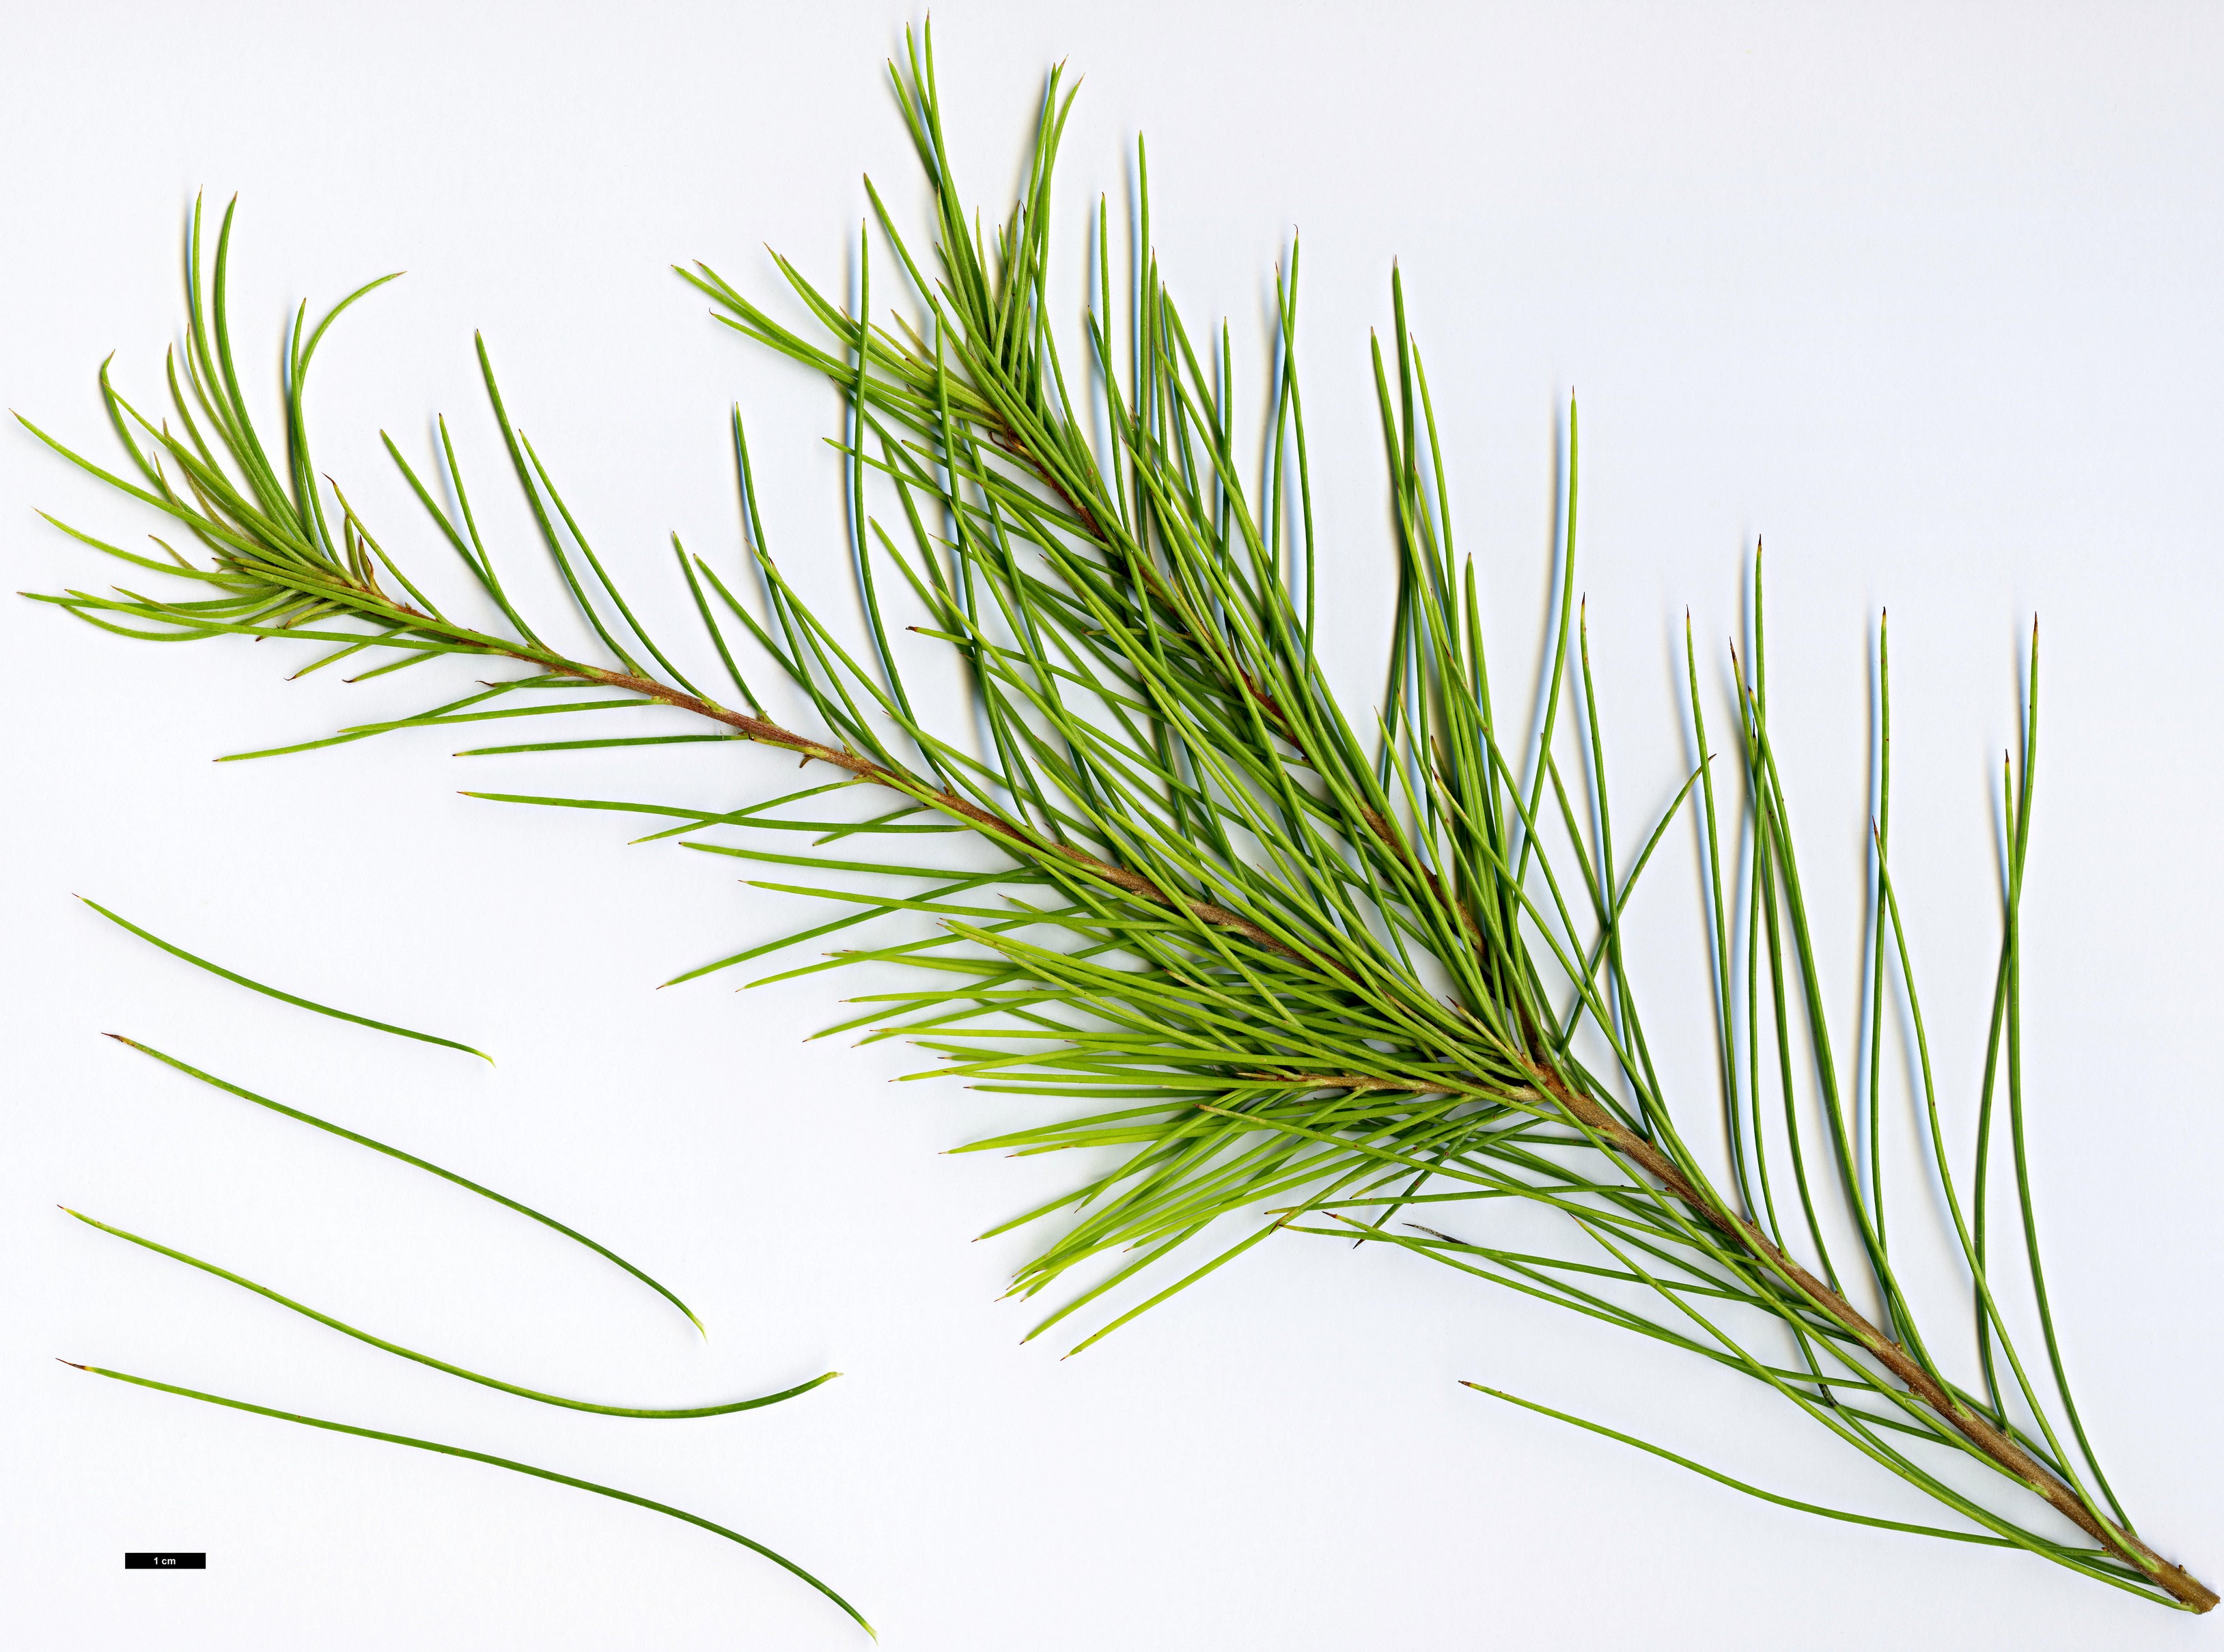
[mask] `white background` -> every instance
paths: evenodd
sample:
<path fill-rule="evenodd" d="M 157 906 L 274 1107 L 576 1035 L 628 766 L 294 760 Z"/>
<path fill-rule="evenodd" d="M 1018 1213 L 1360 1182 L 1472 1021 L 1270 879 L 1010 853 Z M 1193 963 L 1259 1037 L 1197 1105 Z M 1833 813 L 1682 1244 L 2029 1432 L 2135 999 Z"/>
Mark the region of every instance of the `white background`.
<path fill-rule="evenodd" d="M 432 669 L 348 690 L 271 645 L 155 648 L 16 603 L 0 612 L 12 666 L 6 740 L 5 1612 L 18 1643 L 254 1648 L 860 1645 L 857 1631 L 809 1591 L 755 1557 L 647 1512 L 465 1463 L 318 1434 L 79 1375 L 69 1359 L 456 1443 L 635 1489 L 731 1524 L 798 1558 L 908 1649 L 2166 1646 L 2205 1631 L 2027 1558 L 1866 1531 L 1765 1507 L 1595 1436 L 1482 1399 L 1470 1378 L 1666 1443 L 1791 1495 L 1923 1520 L 1920 1500 L 1765 1395 L 1632 1340 L 1399 1258 L 1290 1238 L 1062 1363 L 1057 1338 L 1016 1347 L 1029 1309 L 993 1300 L 1026 1251 L 969 1238 L 1049 1192 L 1071 1168 L 937 1151 L 1027 1115 L 1016 1099 L 891 1085 L 903 1049 L 802 1044 L 839 1012 L 826 978 L 734 996 L 732 976 L 651 992 L 657 980 L 801 921 L 726 862 L 625 847 L 629 822 L 504 809 L 458 787 L 730 802 L 772 795 L 788 766 L 705 749 L 452 761 L 445 730 L 264 764 L 211 764 L 445 697 Z M 1370 703 L 1388 569 L 1366 335 L 1404 271 L 1452 457 L 1457 526 L 1485 571 L 1507 681 L 1533 650 L 1566 396 L 1583 409 L 1582 584 L 1589 595 L 1618 803 L 1656 809 L 1686 759 L 1673 672 L 1688 603 L 1716 680 L 1745 558 L 1766 536 L 1780 745 L 1826 942 L 1841 1037 L 1856 997 L 1870 635 L 1892 612 L 1899 763 L 1895 845 L 1956 1141 L 1967 1140 L 1995 923 L 1991 793 L 2035 610 L 2044 626 L 2046 722 L 2028 929 L 2033 1151 L 2058 1303 L 2088 1413 L 2119 1488 L 2158 1545 L 2215 1581 L 2223 21 L 2212 7 L 2163 5 L 1228 5 L 964 3 L 936 12 L 952 139 L 991 214 L 1009 188 L 1039 75 L 1060 56 L 1088 76 L 1069 136 L 1062 256 L 1139 129 L 1151 142 L 1161 250 L 1193 324 L 1225 313 L 1257 345 L 1263 281 L 1294 224 L 1305 236 L 1304 344 L 1335 659 Z M 705 317 L 666 265 L 702 256 L 760 294 L 778 246 L 838 290 L 870 171 L 905 211 L 916 202 L 909 150 L 879 74 L 907 16 L 884 5 L 82 5 L 8 8 L 1 387 L 9 406 L 107 452 L 92 372 L 107 351 L 143 404 L 174 331 L 180 218 L 193 191 L 243 195 L 233 303 L 258 394 L 282 319 L 389 268 L 409 271 L 327 343 L 313 394 L 321 463 L 419 563 L 443 556 L 378 452 L 382 426 L 414 457 L 437 409 L 453 420 L 509 566 L 530 565 L 473 382 L 471 331 L 604 552 L 655 581 L 665 534 L 730 557 L 724 408 L 755 419 L 774 545 L 815 589 L 836 591 L 840 472 L 818 441 L 839 408 Z M 695 1424 L 556 1413 L 381 1355 L 71 1220 L 58 1199 L 476 1369 L 635 1403 L 699 1403 L 833 1367 L 851 1374 L 792 1404 Z M 418 1174 L 212 1093 L 102 1039 L 120 1031 L 474 1176 L 581 1226 L 676 1287 L 711 1324 L 706 1348 L 669 1308 L 577 1247 Z M 30 513 L 35 504 L 126 544 L 152 526 L 19 434 L 0 439 L 9 585 L 95 583 L 107 576 Z M 1671 1082 L 1702 1115 L 1712 1104 L 1686 835 L 1663 853 L 1657 936 L 1638 961 L 1657 987 Z M 69 899 L 73 890 L 262 979 L 487 1048 L 499 1066 L 308 1017 L 152 952 Z M 123 1573 L 118 1551 L 203 1548 L 194 1575 Z"/>

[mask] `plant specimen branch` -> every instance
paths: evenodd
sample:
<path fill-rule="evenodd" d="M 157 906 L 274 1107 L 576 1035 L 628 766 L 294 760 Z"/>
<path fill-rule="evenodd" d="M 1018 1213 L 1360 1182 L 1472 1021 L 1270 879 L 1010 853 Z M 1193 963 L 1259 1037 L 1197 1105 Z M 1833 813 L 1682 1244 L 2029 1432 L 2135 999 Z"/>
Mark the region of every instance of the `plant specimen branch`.
<path fill-rule="evenodd" d="M 483 342 L 478 355 L 494 420 L 545 551 L 596 645 L 591 659 L 549 642 L 511 597 L 481 533 L 444 422 L 431 481 L 386 443 L 482 615 L 452 618 L 311 463 L 302 386 L 325 329 L 298 315 L 284 356 L 284 439 L 266 444 L 239 387 L 225 315 L 231 212 L 209 255 L 194 220 L 185 349 L 171 363 L 169 420 L 148 419 L 100 377 L 129 475 L 56 449 L 190 533 L 208 558 L 148 557 L 64 529 L 142 571 L 196 583 L 198 598 L 73 590 L 40 598 L 130 637 L 290 637 L 329 647 L 307 670 L 386 650 L 369 677 L 453 656 L 516 661 L 528 671 L 412 717 L 356 726 L 292 752 L 409 728 L 653 705 L 692 712 L 716 730 L 477 747 L 465 756 L 740 739 L 820 761 L 840 778 L 723 813 L 673 804 L 474 791 L 498 801 L 648 814 L 691 848 L 828 875 L 830 884 L 760 883 L 833 902 L 843 916 L 679 976 L 683 980 L 897 913 L 939 920 L 926 935 L 843 952 L 785 973 L 900 963 L 913 985 L 860 998 L 871 1037 L 910 1037 L 980 1088 L 1102 1104 L 972 1147 L 1126 1149 L 1117 1167 L 997 1230 L 1063 1213 L 1069 1224 L 1016 1277 L 1020 1296 L 1127 1254 L 1037 1324 L 1034 1335 L 1152 1269 L 1223 1219 L 1253 1213 L 1253 1231 L 1094 1332 L 1085 1346 L 1277 1233 L 1333 1233 L 1398 1248 L 1739 1371 L 1968 1523 L 1924 1528 L 1791 1502 L 1829 1516 L 2023 1551 L 2160 1604 L 2207 1611 L 2217 1597 L 2137 1534 L 2101 1473 L 2069 1388 L 2041 1268 L 2023 1126 L 2019 908 L 2033 807 L 2037 663 L 2008 789 L 2005 926 L 1968 1202 L 1952 1169 L 1880 804 L 1873 867 L 1867 1094 L 1838 1066 L 1768 713 L 1759 572 L 1728 765 L 1709 753 L 1696 648 L 1686 645 L 1695 766 L 1629 859 L 1615 846 L 1588 636 L 1575 605 L 1575 426 L 1539 741 L 1507 740 L 1493 705 L 1477 572 L 1455 548 L 1429 381 L 1393 277 L 1394 327 L 1374 350 L 1399 583 L 1381 705 L 1351 718 L 1320 666 L 1311 470 L 1294 356 L 1298 255 L 1276 277 L 1278 318 L 1258 451 L 1239 451 L 1231 333 L 1193 337 L 1168 293 L 1151 240 L 1148 169 L 1140 148 L 1134 268 L 1115 299 L 1109 207 L 1094 213 L 1084 369 L 1069 376 L 1052 333 L 1049 280 L 1052 174 L 1071 97 L 1049 77 L 1018 203 L 992 233 L 964 206 L 951 167 L 928 46 L 891 71 L 894 91 L 926 179 L 932 250 L 919 258 L 876 190 L 852 309 L 776 259 L 806 334 L 704 266 L 682 272 L 730 328 L 825 377 L 844 398 L 848 571 L 862 604 L 862 642 L 847 644 L 796 594 L 768 545 L 739 413 L 732 427 L 747 546 L 737 585 L 673 539 L 674 561 L 731 703 L 706 692 L 648 632 L 506 408 Z M 1652 1056 L 1623 944 L 1633 891 L 1668 832 L 1687 818 L 1701 841 L 1717 1069 L 1702 1114 L 1726 1129 L 1728 1164 L 1704 1168 Z M 1888 1244 L 1875 1051 L 1893 991 L 1916 1031 L 1926 1159 L 1953 1224 L 1977 1378 L 1948 1376 L 1937 1313 L 1919 1314 Z M 1996 1293 L 1989 1142 L 2003 1101 L 2046 1372 L 2024 1359 Z M 839 858 L 709 839 L 729 828 L 847 839 L 964 833 L 1003 852 L 1001 870 Z M 1447 1235 L 1409 1213 L 1509 1198 L 1561 1213 L 1568 1246 L 1549 1256 Z M 904 676 L 922 637 L 963 665 L 979 740 L 927 718 Z M 804 819 L 791 806 L 861 784 L 897 796 L 867 821 Z M 767 710 L 729 634 L 785 679 L 817 733 Z M 875 321 L 875 245 L 905 307 Z M 2088 1541 L 2025 1523 L 2034 1496 Z M 1955 1461 L 1991 1470 L 1983 1495 L 1945 1474 Z M 1834 1257 L 1823 1232 L 1835 1221 L 1858 1242 Z"/>

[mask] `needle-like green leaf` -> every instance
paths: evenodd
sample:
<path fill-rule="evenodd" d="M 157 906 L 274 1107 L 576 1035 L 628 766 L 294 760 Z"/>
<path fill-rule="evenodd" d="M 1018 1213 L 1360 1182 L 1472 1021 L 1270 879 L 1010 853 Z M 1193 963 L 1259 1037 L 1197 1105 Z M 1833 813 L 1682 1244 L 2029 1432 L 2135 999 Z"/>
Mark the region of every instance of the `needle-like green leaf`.
<path fill-rule="evenodd" d="M 660 1409 L 612 1406 L 563 1397 L 488 1377 L 378 1338 L 246 1278 L 181 1252 L 101 1221 L 64 1206 L 65 1212 L 87 1225 L 225 1280 L 364 1343 L 427 1366 L 500 1390 L 558 1407 L 615 1416 L 666 1420 L 707 1417 L 756 1409 L 799 1396 L 842 1374 L 831 1371 L 797 1385 L 770 1394 L 707 1406 Z"/>
<path fill-rule="evenodd" d="M 701 1322 L 682 1300 L 652 1277 L 610 1250 L 581 1233 L 498 1192 L 402 1151 L 232 1084 L 153 1048 L 113 1032 L 109 1037 L 204 1083 L 268 1109 L 422 1170 L 534 1220 L 597 1253 L 641 1282 L 683 1313 L 702 1334 L 708 1335 Z"/>
<path fill-rule="evenodd" d="M 455 1041 L 388 1024 L 311 1001 L 262 984 L 184 950 L 138 926 L 90 899 L 79 896 L 84 904 L 119 926 L 166 952 L 212 974 L 267 996 L 332 1018 L 410 1039 L 445 1047 L 479 1056 L 492 1064 L 492 1058 L 481 1051 Z"/>
<path fill-rule="evenodd" d="M 387 1442 L 493 1466 L 634 1504 L 694 1525 L 756 1553 L 810 1585 L 877 1640 L 877 1634 L 854 1606 L 818 1579 L 764 1545 L 708 1519 L 635 1494 L 523 1463 L 461 1447 L 276 1409 L 108 1369 L 63 1360 L 75 1369 L 133 1385 L 316 1428 Z"/>

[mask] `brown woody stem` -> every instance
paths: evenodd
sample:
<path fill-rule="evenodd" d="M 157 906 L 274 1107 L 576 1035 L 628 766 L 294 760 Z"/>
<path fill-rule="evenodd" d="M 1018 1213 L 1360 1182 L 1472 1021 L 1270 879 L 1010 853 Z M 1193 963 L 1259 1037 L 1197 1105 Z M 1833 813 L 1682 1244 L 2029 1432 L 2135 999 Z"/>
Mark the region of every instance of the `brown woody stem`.
<path fill-rule="evenodd" d="M 1960 1402 L 1898 1343 L 1769 1239 L 1755 1225 L 1708 1199 L 1670 1157 L 1542 1063 L 1526 1062 L 1540 1090 L 1475 1089 L 1473 1094 L 1494 1099 L 1539 1099 L 1545 1094 L 1602 1145 L 1652 1175 L 1670 1194 L 1788 1283 L 1905 1384 L 1909 1392 L 1943 1419 L 1986 1456 L 2191 1611 L 2203 1613 L 2218 1605 L 2218 1596 L 2185 1570 L 2159 1555 L 2132 1535 L 2096 1515 L 2075 1491 L 1981 1413 Z M 1240 1076 L 1296 1086 L 1363 1092 L 1463 1093 L 1463 1088 L 1439 1081 L 1380 1075 L 1246 1072 Z"/>
<path fill-rule="evenodd" d="M 790 750 L 850 772 L 861 779 L 889 787 L 964 820 L 989 835 L 1037 854 L 1055 853 L 1100 880 L 1154 904 L 1186 910 L 1204 924 L 1242 936 L 1264 949 L 1292 962 L 1305 962 L 1298 953 L 1246 917 L 1210 902 L 1174 899 L 1148 879 L 1065 844 L 1042 841 L 1002 817 L 962 798 L 849 751 L 795 733 L 767 720 L 742 714 L 652 679 L 518 651 L 514 656 L 564 674 L 642 696 L 654 702 L 687 710 L 732 728 L 742 738 Z"/>
<path fill-rule="evenodd" d="M 1673 1196 L 1755 1258 L 1848 1333 L 1912 1394 L 1983 1453 L 2092 1537 L 2195 1613 L 2206 1612 L 2217 1605 L 2219 1596 L 2180 1567 L 2159 1556 L 2134 1535 L 2100 1516 L 2069 1487 L 1987 1417 L 1955 1397 L 1899 1344 L 1767 1238 L 1756 1225 L 1709 1200 L 1668 1156 L 1620 1120 L 1610 1111 L 1540 1064 L 1531 1065 L 1537 1081 L 1576 1120 L 1617 1154 L 1654 1176 Z"/>

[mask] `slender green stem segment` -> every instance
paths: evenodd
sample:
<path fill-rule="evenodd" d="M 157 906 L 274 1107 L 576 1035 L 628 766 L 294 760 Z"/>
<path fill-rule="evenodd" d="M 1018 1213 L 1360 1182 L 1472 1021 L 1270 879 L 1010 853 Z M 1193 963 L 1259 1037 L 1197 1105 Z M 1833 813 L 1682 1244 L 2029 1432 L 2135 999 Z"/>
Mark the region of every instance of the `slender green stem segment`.
<path fill-rule="evenodd" d="M 493 1064 L 490 1056 L 455 1041 L 388 1024 L 308 1000 L 253 980 L 184 950 L 138 926 L 90 899 L 80 896 L 77 898 L 103 917 L 162 950 L 212 974 L 272 998 L 332 1018 L 410 1039 L 453 1049 L 479 1056 Z"/>
<path fill-rule="evenodd" d="M 856 1608 L 828 1586 L 791 1561 L 752 1539 L 706 1518 L 627 1491 L 510 1460 L 461 1447 L 276 1409 L 111 1370 L 63 1360 L 63 1364 L 94 1375 L 230 1409 L 328 1431 L 370 1439 L 485 1464 L 582 1490 L 652 1510 L 702 1529 L 749 1549 L 778 1565 L 818 1591 L 876 1640 L 876 1632 Z"/>
<path fill-rule="evenodd" d="M 86 1225 L 229 1282 L 365 1344 L 439 1371 L 508 1393 L 558 1407 L 608 1416 L 642 1419 L 676 1420 L 721 1416 L 761 1408 L 802 1395 L 842 1374 L 831 1371 L 797 1385 L 766 1395 L 711 1405 L 679 1409 L 649 1409 L 612 1406 L 563 1397 L 490 1378 L 381 1339 L 284 1296 L 267 1287 L 184 1252 L 101 1221 L 65 1206 L 60 1208 Z"/>
<path fill-rule="evenodd" d="M 2216 1597 L 2139 1536 L 2110 1492 L 2075 1402 L 2036 1251 L 2019 982 L 2036 698 L 2008 807 L 2005 926 L 1968 1225 L 1962 1223 L 1907 940 L 1888 876 L 1887 745 L 1877 750 L 1875 877 L 1863 880 L 1865 1019 L 1833 1037 L 1826 914 L 1809 903 L 1770 716 L 1758 552 L 1747 636 L 1728 658 L 1728 749 L 1709 748 L 1699 651 L 1687 642 L 1692 777 L 1630 830 L 1608 762 L 1606 691 L 1582 617 L 1575 412 L 1537 686 L 1513 733 L 1492 702 L 1483 579 L 1456 545 L 1445 454 L 1400 273 L 1372 353 L 1395 567 L 1355 576 L 1395 589 L 1381 704 L 1349 714 L 1320 665 L 1310 456 L 1295 353 L 1298 245 L 1276 276 L 1277 328 L 1254 432 L 1229 331 L 1185 322 L 1152 241 L 1151 173 L 1138 146 L 1133 268 L 1115 281 L 1107 205 L 1096 204 L 1082 359 L 1060 355 L 1051 195 L 1071 95 L 1062 70 L 1043 85 L 1016 200 L 990 224 L 958 189 L 928 38 L 908 41 L 890 83 L 926 186 L 923 242 L 873 186 L 854 309 L 776 255 L 777 312 L 704 264 L 679 272 L 734 333 L 823 377 L 841 398 L 845 565 L 862 625 L 848 636 L 803 599 L 771 550 L 740 410 L 730 428 L 741 508 L 739 558 L 673 553 L 700 634 L 692 651 L 654 636 L 509 416 L 483 342 L 477 351 L 493 427 L 584 648 L 554 648 L 557 615 L 528 622 L 496 568 L 443 421 L 430 483 L 387 444 L 479 618 L 446 613 L 308 467 L 299 348 L 286 379 L 288 469 L 281 477 L 238 392 L 195 220 L 186 336 L 159 420 L 99 381 L 127 475 L 42 440 L 194 539 L 203 559 L 149 557 L 64 529 L 136 571 L 189 582 L 193 600 L 71 590 L 41 596 L 99 628 L 146 639 L 293 638 L 393 670 L 452 656 L 517 669 L 422 711 L 242 757 L 515 717 L 593 716 L 588 737 L 469 747 L 475 753 L 753 741 L 831 770 L 828 782 L 748 805 L 475 792 L 527 805 L 640 812 L 689 847 L 781 868 L 758 886 L 828 902 L 832 917 L 686 968 L 683 980 L 838 934 L 850 947 L 763 979 L 890 963 L 907 969 L 831 1029 L 913 1039 L 941 1076 L 1046 1101 L 1044 1115 L 970 1150 L 1099 1152 L 1087 1179 L 995 1231 L 1054 1217 L 1065 1223 L 1013 1281 L 1020 1299 L 1056 1290 L 1031 1336 L 1096 1303 L 1110 1311 L 1076 1352 L 1285 1231 L 1354 1233 L 1740 1371 L 1970 1529 L 2103 1584 L 2198 1611 Z M 1729 1156 L 1683 1137 L 1677 1083 L 1656 1063 L 1630 926 L 1639 883 L 1688 815 L 1706 867 L 1699 965 L 1709 971 Z M 1981 1346 L 1966 1386 L 1894 1262 L 1884 1207 L 1887 997 L 1899 993 L 1919 1035 L 1927 1137 L 1892 1186 L 1944 1187 L 1953 1205 Z M 1393 1225 L 1401 1211 L 1520 1199 L 1564 1217 L 1550 1255 Z M 1989 1243 L 2019 1223 L 2047 1358 L 2024 1360 L 1986 1267 Z M 925 647 L 956 665 L 973 703 L 944 724 L 905 680 Z M 2003 1070 L 2018 1199 L 2001 1211 L 1987 1197 L 1991 1120 Z M 882 797 L 865 819 L 789 813 L 809 797 L 864 785 Z M 635 730 L 622 713 L 655 709 L 703 719 L 711 736 Z M 2076 1548 L 2019 1523 L 2034 1497 L 2091 1538 Z M 995 867 L 922 848 L 932 832 L 964 834 L 999 852 Z M 1200 1240 L 1210 1250 L 1159 1288 L 1141 1277 Z M 1779 1346 L 1750 1348 L 1732 1329 L 1755 1315 Z M 714 663 L 746 709 L 710 697 Z M 782 683 L 792 713 L 749 684 Z"/>

